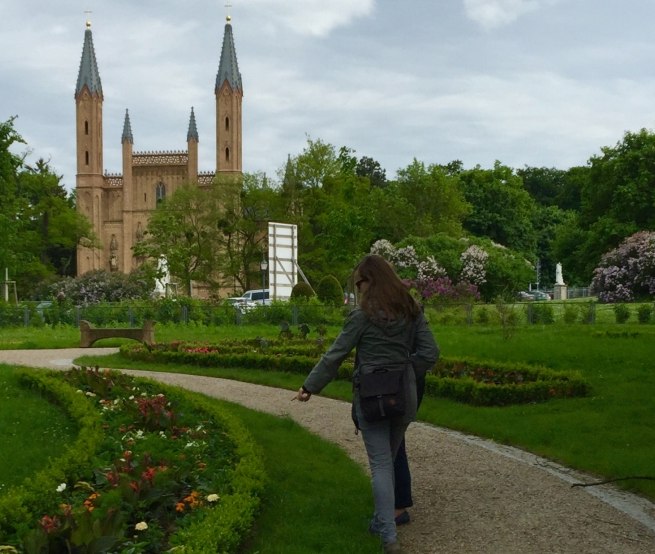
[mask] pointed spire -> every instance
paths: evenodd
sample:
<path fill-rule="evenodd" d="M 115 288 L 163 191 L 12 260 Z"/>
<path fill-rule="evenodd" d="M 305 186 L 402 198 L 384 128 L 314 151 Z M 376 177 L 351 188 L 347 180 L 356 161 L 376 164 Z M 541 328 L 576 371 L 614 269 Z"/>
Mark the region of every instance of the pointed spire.
<path fill-rule="evenodd" d="M 124 124 L 121 143 L 123 144 L 127 142 L 133 145 L 133 138 L 128 110 L 126 109 Z"/>
<path fill-rule="evenodd" d="M 215 91 L 218 91 L 226 80 L 233 90 L 243 92 L 242 85 L 241 75 L 238 68 L 237 58 L 234 43 L 231 22 L 231 17 L 227 15 L 219 67 L 216 80 Z"/>
<path fill-rule="evenodd" d="M 192 106 L 191 111 L 187 137 L 187 141 L 194 140 L 199 143 L 199 138 L 197 129 L 195 116 L 193 107 Z"/>
<path fill-rule="evenodd" d="M 89 89 L 90 94 L 95 95 L 103 96 L 101 82 L 96 60 L 91 29 L 91 24 L 87 20 L 86 26 L 83 49 L 79 70 L 76 91 L 76 95 L 80 93 L 85 86 Z"/>

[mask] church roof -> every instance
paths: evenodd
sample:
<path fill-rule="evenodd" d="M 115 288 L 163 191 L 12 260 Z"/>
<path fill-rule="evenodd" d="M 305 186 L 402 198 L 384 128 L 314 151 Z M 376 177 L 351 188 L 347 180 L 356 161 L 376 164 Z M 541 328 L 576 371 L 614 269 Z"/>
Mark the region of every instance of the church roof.
<path fill-rule="evenodd" d="M 216 82 L 215 90 L 218 91 L 226 80 L 233 90 L 243 92 L 241 76 L 238 67 L 237 58 L 234 43 L 231 23 L 229 17 L 225 29 L 219 67 Z"/>
<path fill-rule="evenodd" d="M 191 111 L 189 125 L 187 136 L 187 141 L 192 140 L 192 139 L 199 143 L 199 138 L 197 129 L 195 116 L 193 107 L 192 106 Z"/>
<path fill-rule="evenodd" d="M 133 144 L 133 138 L 128 110 L 126 109 L 124 124 L 121 143 L 130 142 L 128 143 Z"/>
<path fill-rule="evenodd" d="M 102 86 L 96 60 L 90 23 L 87 23 L 87 27 L 85 31 L 84 42 L 76 89 L 76 94 L 79 94 L 86 85 L 91 94 L 96 94 L 102 96 Z"/>

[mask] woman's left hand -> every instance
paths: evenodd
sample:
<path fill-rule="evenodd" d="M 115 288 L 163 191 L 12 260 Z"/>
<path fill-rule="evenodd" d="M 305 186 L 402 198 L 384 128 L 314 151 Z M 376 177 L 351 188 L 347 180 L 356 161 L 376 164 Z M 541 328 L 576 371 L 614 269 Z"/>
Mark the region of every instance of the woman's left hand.
<path fill-rule="evenodd" d="M 303 388 L 302 387 L 298 390 L 297 394 L 296 399 L 302 402 L 306 402 L 307 401 L 311 398 L 312 394 L 311 392 L 307 391 Z"/>

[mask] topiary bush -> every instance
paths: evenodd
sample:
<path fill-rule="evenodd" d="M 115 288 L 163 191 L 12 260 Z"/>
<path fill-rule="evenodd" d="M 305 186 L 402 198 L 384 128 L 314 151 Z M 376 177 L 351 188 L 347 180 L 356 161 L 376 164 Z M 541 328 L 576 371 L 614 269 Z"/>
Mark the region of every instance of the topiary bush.
<path fill-rule="evenodd" d="M 335 306 L 343 304 L 344 292 L 337 278 L 332 275 L 327 275 L 320 280 L 317 287 L 317 297 L 325 304 Z"/>
<path fill-rule="evenodd" d="M 292 289 L 290 297 L 292 299 L 308 299 L 315 296 L 314 292 L 310 285 L 304 282 L 298 282 Z"/>

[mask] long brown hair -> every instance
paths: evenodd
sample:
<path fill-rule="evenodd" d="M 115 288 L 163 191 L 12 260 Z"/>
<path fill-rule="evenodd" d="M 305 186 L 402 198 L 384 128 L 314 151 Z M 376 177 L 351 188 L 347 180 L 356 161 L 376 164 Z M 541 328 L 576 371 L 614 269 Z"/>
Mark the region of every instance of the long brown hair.
<path fill-rule="evenodd" d="M 379 255 L 371 254 L 364 257 L 355 269 L 355 282 L 366 281 L 368 285 L 360 303 L 361 308 L 372 320 L 405 318 L 406 320 L 415 319 L 421 308 L 410 294 L 406 286 L 400 279 L 389 262 Z"/>

